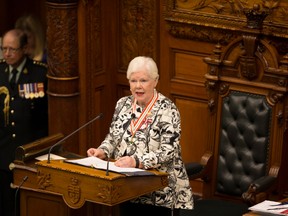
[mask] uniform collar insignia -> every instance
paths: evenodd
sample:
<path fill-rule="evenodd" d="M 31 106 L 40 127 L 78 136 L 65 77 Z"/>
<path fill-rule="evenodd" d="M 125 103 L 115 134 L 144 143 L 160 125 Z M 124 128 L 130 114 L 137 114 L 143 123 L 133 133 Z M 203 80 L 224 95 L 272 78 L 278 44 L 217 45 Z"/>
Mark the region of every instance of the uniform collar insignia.
<path fill-rule="evenodd" d="M 28 70 L 29 69 L 25 68 L 24 67 L 23 74 L 28 74 Z"/>

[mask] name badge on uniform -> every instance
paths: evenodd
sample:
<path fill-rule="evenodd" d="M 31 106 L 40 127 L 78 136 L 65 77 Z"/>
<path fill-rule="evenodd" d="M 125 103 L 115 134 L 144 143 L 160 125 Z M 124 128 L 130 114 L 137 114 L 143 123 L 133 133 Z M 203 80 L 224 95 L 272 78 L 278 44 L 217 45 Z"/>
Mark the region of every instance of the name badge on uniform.
<path fill-rule="evenodd" d="M 44 88 L 44 84 L 42 83 L 27 83 L 23 84 L 19 84 L 19 93 L 20 97 L 28 99 L 39 98 L 39 97 L 41 98 L 45 96 Z"/>

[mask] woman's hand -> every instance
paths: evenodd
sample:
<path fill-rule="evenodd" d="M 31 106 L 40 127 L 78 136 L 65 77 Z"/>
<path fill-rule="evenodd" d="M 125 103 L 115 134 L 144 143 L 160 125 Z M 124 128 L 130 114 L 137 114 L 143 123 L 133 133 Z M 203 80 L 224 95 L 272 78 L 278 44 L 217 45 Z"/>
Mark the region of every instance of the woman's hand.
<path fill-rule="evenodd" d="M 91 148 L 87 150 L 87 154 L 88 156 L 92 156 L 97 157 L 101 159 L 105 159 L 106 157 L 106 156 L 105 152 L 101 149 L 93 148 Z"/>
<path fill-rule="evenodd" d="M 122 157 L 116 161 L 114 162 L 115 166 L 122 167 L 131 167 L 135 168 L 136 164 L 136 162 L 134 158 L 135 157 L 125 156 L 123 157 Z"/>

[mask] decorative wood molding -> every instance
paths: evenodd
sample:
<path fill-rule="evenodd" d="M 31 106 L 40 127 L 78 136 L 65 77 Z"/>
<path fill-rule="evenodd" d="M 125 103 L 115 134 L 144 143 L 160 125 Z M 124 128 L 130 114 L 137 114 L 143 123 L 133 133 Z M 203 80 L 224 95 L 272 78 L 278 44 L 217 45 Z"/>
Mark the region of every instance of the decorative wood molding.
<path fill-rule="evenodd" d="M 216 43 L 224 44 L 228 44 L 236 38 L 238 34 L 234 31 L 228 31 L 224 29 L 222 29 L 211 27 L 205 27 L 198 25 L 191 24 L 185 23 L 181 23 L 168 21 L 168 32 L 173 36 L 177 38 L 193 40 L 200 41 Z"/>
<path fill-rule="evenodd" d="M 117 186 L 106 184 L 104 184 L 102 182 L 96 185 L 95 186 L 95 190 L 97 191 L 96 196 L 98 198 L 103 200 L 103 202 L 108 202 L 111 198 L 116 202 L 124 195 L 122 194 L 120 189 L 122 185 L 117 185 Z"/>
<path fill-rule="evenodd" d="M 38 188 L 41 189 L 45 190 L 48 187 L 52 186 L 51 178 L 51 174 L 50 173 L 46 173 L 38 172 L 37 175 Z"/>
<path fill-rule="evenodd" d="M 273 91 L 271 91 L 269 95 L 268 102 L 269 100 L 270 104 L 274 105 L 280 101 L 283 101 L 284 97 L 284 94 Z"/>
<path fill-rule="evenodd" d="M 129 61 L 133 58 L 139 55 L 150 56 L 156 60 L 157 55 L 158 43 L 158 24 L 157 11 L 159 7 L 159 2 L 154 0 L 121 0 L 120 3 L 121 4 L 120 9 L 120 47 L 119 51 L 120 63 L 120 70 L 126 71 Z"/>
<path fill-rule="evenodd" d="M 69 2 L 69 4 L 57 4 L 47 1 L 47 27 L 48 25 L 47 34 L 47 49 L 49 50 L 48 57 L 49 75 L 57 77 L 72 77 L 78 76 L 78 50 L 77 43 L 78 45 L 77 28 L 77 3 L 74 1 L 73 3 Z M 61 52 L 58 50 L 61 49 Z"/>
<path fill-rule="evenodd" d="M 256 35 L 243 35 L 243 42 L 242 53 L 241 53 L 239 61 L 240 61 L 240 73 L 241 73 L 244 78 L 245 76 L 248 80 L 252 80 L 258 77 L 259 72 L 257 66 L 255 53 L 257 48 L 258 48 L 258 40 Z"/>
<path fill-rule="evenodd" d="M 268 85 L 275 86 L 279 92 L 285 92 L 288 84 L 287 58 L 284 58 L 278 65 L 277 59 L 275 59 L 275 54 L 276 50 L 272 48 L 268 41 L 260 39 L 258 43 L 255 37 L 247 37 L 243 36 L 227 47 L 220 60 L 219 61 L 218 52 L 215 58 L 215 56 L 205 58 L 204 61 L 209 65 L 208 69 L 208 73 L 206 76 L 207 79 L 212 81 L 217 80 L 221 77 L 232 78 L 242 80 L 245 82 L 245 80 L 256 82 L 262 81 L 258 85 Z M 220 52 L 219 47 L 213 51 Z"/>
<path fill-rule="evenodd" d="M 216 44 L 215 48 L 211 56 L 203 59 L 208 65 L 208 71 L 206 75 L 206 86 L 208 93 L 208 107 L 211 113 L 214 111 L 216 101 L 215 94 L 218 88 L 219 95 L 226 95 L 229 89 L 229 85 L 233 83 L 237 85 L 241 85 L 253 87 L 257 86 L 262 89 L 268 91 L 267 100 L 270 105 L 274 106 L 279 102 L 283 103 L 285 92 L 286 94 L 288 83 L 288 55 L 284 55 L 282 59 L 278 59 L 279 56 L 275 48 L 271 45 L 270 41 L 261 37 L 261 34 L 244 33 L 241 37 L 239 37 L 225 47 L 223 51 L 221 44 Z M 284 110 L 278 110 L 277 117 L 279 125 L 283 124 L 284 120 Z"/>
<path fill-rule="evenodd" d="M 198 0 L 167 0 L 165 10 L 165 20 L 167 21 L 169 33 L 175 37 L 184 38 L 198 38 L 207 41 L 215 42 L 216 40 L 220 41 L 220 39 L 232 37 L 237 31 L 248 31 L 249 24 L 246 19 L 244 12 L 254 8 L 256 4 L 258 7 L 259 13 L 269 12 L 269 15 L 264 23 L 261 32 L 263 35 L 275 36 L 283 38 L 288 38 L 288 26 L 287 22 L 288 8 L 288 2 L 283 0 L 269 0 L 241 1 L 243 0 L 228 1 L 214 0 L 216 1 Z M 211 28 L 219 29 L 216 32 L 216 37 L 208 34 Z M 204 35 L 210 36 L 205 39 Z"/>

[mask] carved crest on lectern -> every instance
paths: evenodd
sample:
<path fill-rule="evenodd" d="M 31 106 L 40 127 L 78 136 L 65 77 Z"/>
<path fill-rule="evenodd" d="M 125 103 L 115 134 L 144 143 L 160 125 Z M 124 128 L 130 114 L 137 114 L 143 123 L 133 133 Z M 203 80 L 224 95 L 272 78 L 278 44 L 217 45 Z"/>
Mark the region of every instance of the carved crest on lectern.
<path fill-rule="evenodd" d="M 70 181 L 72 182 L 68 185 L 68 195 L 70 199 L 71 203 L 75 204 L 79 202 L 81 194 L 81 189 L 79 185 L 79 180 L 77 178 L 73 177 L 72 177 Z"/>

